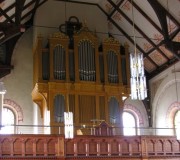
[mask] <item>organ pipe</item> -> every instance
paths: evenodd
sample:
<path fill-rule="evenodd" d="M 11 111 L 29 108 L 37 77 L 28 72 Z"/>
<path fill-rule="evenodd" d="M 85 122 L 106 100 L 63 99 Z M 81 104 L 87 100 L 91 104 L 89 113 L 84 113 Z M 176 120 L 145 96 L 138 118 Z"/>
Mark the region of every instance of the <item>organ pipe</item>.
<path fill-rule="evenodd" d="M 65 74 L 66 76 L 65 69 L 65 51 L 63 47 L 59 45 L 57 46 L 56 46 L 54 50 L 54 54 L 52 55 L 54 55 L 53 59 L 54 63 L 54 78 L 58 80 L 65 80 Z"/>
<path fill-rule="evenodd" d="M 94 48 L 93 48 L 91 43 L 89 41 L 85 40 L 81 41 L 78 48 L 79 62 L 79 66 L 80 80 L 89 81 L 95 81 L 95 53 Z"/>

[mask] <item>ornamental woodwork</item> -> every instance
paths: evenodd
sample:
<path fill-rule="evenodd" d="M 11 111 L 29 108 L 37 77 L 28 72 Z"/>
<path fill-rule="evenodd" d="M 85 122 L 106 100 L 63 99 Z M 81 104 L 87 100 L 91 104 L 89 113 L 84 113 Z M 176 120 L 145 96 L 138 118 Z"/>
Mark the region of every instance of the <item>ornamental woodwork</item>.
<path fill-rule="evenodd" d="M 5 159 L 9 160 L 16 159 L 53 159 L 63 160 L 76 159 L 84 159 L 93 160 L 95 159 L 100 160 L 105 160 L 109 159 L 114 160 L 132 160 L 130 159 L 143 160 L 147 159 L 156 160 L 163 160 L 165 159 L 178 160 L 180 156 L 180 143 L 175 137 L 167 136 L 159 137 L 161 136 L 133 136 L 129 137 L 121 136 L 75 136 L 74 139 L 64 139 L 64 135 L 47 135 L 21 134 L 17 135 L 0 135 L 0 159 Z M 151 149 L 152 145 L 149 143 L 153 143 L 154 147 Z M 159 141 L 161 144 L 161 148 L 159 148 Z M 169 143 L 173 141 L 175 143 Z"/>
<path fill-rule="evenodd" d="M 99 51 L 99 44 L 97 35 L 89 30 L 85 23 L 82 28 L 73 35 L 73 47 L 69 48 L 70 38 L 63 33 L 54 33 L 49 38 L 46 47 L 43 46 L 44 37 L 40 36 L 37 38 L 37 42 L 34 51 L 34 76 L 33 80 L 34 84 L 34 88 L 32 92 L 32 99 L 39 107 L 45 124 L 45 116 L 47 111 L 50 111 L 50 125 L 53 126 L 64 125 L 63 116 L 61 118 L 61 120 L 57 120 L 57 115 L 64 115 L 58 112 L 72 111 L 74 115 L 74 123 L 76 126 L 87 125 L 98 125 L 102 120 L 107 122 L 108 124 L 122 126 L 122 119 L 123 105 L 122 96 L 130 94 L 129 81 L 129 61 L 128 44 L 122 45 L 118 41 L 113 38 L 106 38 L 102 43 L 103 51 Z M 118 115 L 115 121 L 110 120 L 109 116 L 112 112 L 110 111 L 109 100 L 112 96 L 116 98 Z M 56 97 L 60 94 L 64 99 L 58 102 L 57 103 Z M 59 133 L 58 129 L 55 128 L 51 129 L 51 133 Z M 72 43 L 72 36 L 71 41 Z"/>

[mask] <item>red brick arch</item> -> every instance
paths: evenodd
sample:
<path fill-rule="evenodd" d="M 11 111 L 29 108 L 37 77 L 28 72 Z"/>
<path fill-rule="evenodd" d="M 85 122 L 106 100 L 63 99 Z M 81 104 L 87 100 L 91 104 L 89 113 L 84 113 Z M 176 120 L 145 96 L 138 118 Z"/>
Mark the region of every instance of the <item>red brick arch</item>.
<path fill-rule="evenodd" d="M 144 122 L 143 117 L 141 113 L 137 108 L 132 105 L 128 104 L 125 104 L 124 109 L 124 111 L 128 111 L 129 110 L 130 111 L 138 117 L 139 122 L 139 126 L 143 126 L 144 124 Z"/>
<path fill-rule="evenodd" d="M 12 109 L 16 114 L 17 116 L 17 120 L 18 122 L 22 122 L 23 120 L 23 111 L 21 107 L 15 102 L 12 100 L 8 99 L 4 99 L 4 104 L 3 105 L 8 108 Z"/>
<path fill-rule="evenodd" d="M 180 102 L 175 102 L 171 104 L 168 109 L 166 115 L 166 121 L 168 125 L 168 127 L 169 127 L 173 128 L 174 126 L 174 120 L 175 114 L 176 114 L 179 109 L 180 111 Z"/>

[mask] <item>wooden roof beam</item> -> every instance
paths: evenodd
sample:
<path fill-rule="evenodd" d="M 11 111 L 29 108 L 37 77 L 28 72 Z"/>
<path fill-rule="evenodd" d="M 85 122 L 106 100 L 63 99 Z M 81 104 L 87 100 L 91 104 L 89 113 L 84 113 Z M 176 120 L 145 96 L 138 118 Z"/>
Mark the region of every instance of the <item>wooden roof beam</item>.
<path fill-rule="evenodd" d="M 156 44 L 152 41 L 151 40 L 136 24 L 134 24 L 134 28 L 149 42 L 153 47 L 156 47 Z M 121 10 L 120 8 L 117 8 L 117 11 L 132 25 L 133 25 L 133 21 L 122 11 Z M 158 48 L 157 47 L 157 51 L 163 55 L 166 59 L 170 59 L 163 53 L 163 51 Z M 112 0 L 108 0 L 108 1 L 111 5 L 115 7 L 115 5 L 113 1 Z"/>
<path fill-rule="evenodd" d="M 127 0 L 131 3 L 132 3 L 132 4 L 144 17 L 145 18 L 146 18 L 149 23 L 159 32 L 162 34 L 163 34 L 163 33 L 160 27 L 147 15 L 135 2 L 131 0 Z"/>
<path fill-rule="evenodd" d="M 16 25 L 20 25 L 21 23 L 21 16 L 23 9 L 25 1 L 26 0 L 19 0 L 21 1 L 17 0 L 16 0 L 16 4 L 14 5 L 16 5 L 15 10 L 15 23 Z"/>
<path fill-rule="evenodd" d="M 114 6 L 114 10 L 109 14 L 109 17 L 113 17 L 111 16 L 118 10 L 116 9 L 120 7 L 120 6 L 124 1 L 125 0 L 121 0 L 116 6 L 115 8 Z"/>
<path fill-rule="evenodd" d="M 148 0 L 148 1 L 154 10 L 158 18 L 161 25 L 161 26 L 163 33 L 164 39 L 164 43 L 167 49 L 171 51 L 178 60 L 180 60 L 180 55 L 178 53 L 180 45 L 179 42 L 172 42 L 172 41 L 169 35 L 168 30 L 168 26 L 166 16 L 170 16 L 168 17 L 170 18 L 175 22 L 179 29 L 180 27 L 178 26 L 180 26 L 179 22 L 178 22 L 173 18 L 172 17 L 170 13 L 157 1 L 155 0 Z"/>
<path fill-rule="evenodd" d="M 111 17 L 108 17 L 109 15 L 98 5 L 98 7 L 102 10 L 100 11 L 104 11 L 102 12 L 107 16 L 111 22 L 124 36 L 133 44 L 134 44 L 134 40 L 119 26 Z M 151 63 L 157 67 L 158 67 L 156 63 L 153 61 L 151 61 L 153 60 L 149 58 L 143 50 L 137 43 L 136 45 L 138 50 L 144 54 L 144 58 L 145 56 Z"/>
<path fill-rule="evenodd" d="M 1 16 L 2 14 L 10 23 L 14 23 L 14 22 L 11 17 L 8 16 L 5 11 L 1 8 L 0 9 Z"/>

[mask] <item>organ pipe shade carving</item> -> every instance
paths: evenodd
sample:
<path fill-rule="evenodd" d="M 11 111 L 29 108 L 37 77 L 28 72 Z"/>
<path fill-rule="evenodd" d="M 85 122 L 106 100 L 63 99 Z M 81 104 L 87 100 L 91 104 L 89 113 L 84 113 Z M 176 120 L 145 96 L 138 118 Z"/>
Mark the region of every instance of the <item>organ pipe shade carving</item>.
<path fill-rule="evenodd" d="M 107 56 L 107 60 L 108 74 L 108 81 L 111 83 L 118 83 L 118 58 L 117 54 L 112 51 L 108 51 Z"/>
<path fill-rule="evenodd" d="M 54 99 L 54 116 L 55 122 L 60 122 L 60 123 L 64 122 L 64 118 L 65 106 L 65 100 L 63 95 L 56 95 Z"/>
<path fill-rule="evenodd" d="M 58 45 L 54 48 L 53 57 L 54 64 L 53 68 L 54 66 L 53 70 L 54 74 L 54 79 L 60 80 L 64 80 L 66 79 L 65 64 L 65 49 L 62 47 L 64 46 Z"/>
<path fill-rule="evenodd" d="M 87 40 L 84 40 L 80 42 L 78 49 L 79 71 L 80 80 L 85 81 L 95 81 L 96 79 L 96 73 L 95 56 L 95 49 L 91 42 Z"/>

